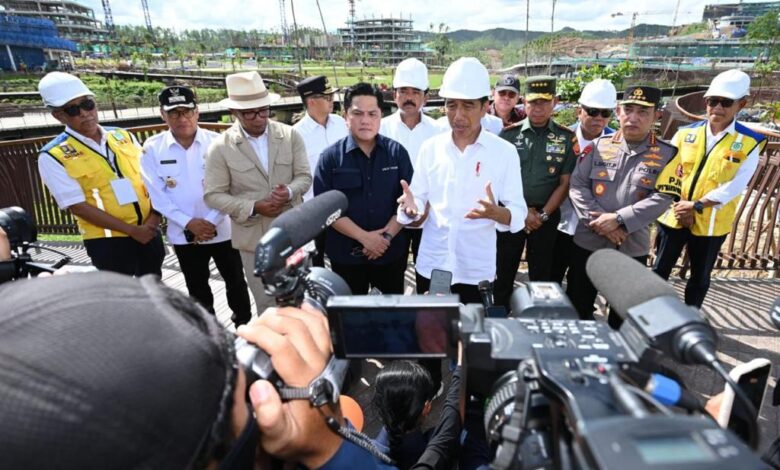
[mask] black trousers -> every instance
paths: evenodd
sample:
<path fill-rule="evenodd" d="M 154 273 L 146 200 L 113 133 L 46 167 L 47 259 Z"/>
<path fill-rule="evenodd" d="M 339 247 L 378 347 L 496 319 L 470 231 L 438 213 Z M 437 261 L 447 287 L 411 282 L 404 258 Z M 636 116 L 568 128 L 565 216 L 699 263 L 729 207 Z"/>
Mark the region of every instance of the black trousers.
<path fill-rule="evenodd" d="M 495 304 L 503 306 L 509 309 L 510 298 L 514 288 L 514 283 L 522 254 L 527 245 L 526 256 L 529 272 L 529 281 L 553 282 L 553 258 L 558 230 L 557 226 L 560 220 L 560 211 L 556 210 L 540 228 L 528 234 L 523 230 L 517 233 L 505 232 L 497 232 L 497 243 L 496 266 L 497 275 L 494 291 Z"/>
<path fill-rule="evenodd" d="M 404 275 L 407 265 L 407 252 L 402 255 L 388 264 L 379 265 L 373 264 L 361 264 L 353 265 L 336 263 L 331 259 L 331 266 L 332 270 L 346 281 L 352 291 L 352 295 L 366 295 L 371 287 L 377 288 L 384 294 L 404 294 Z"/>
<path fill-rule="evenodd" d="M 215 313 L 213 305 L 214 299 L 212 291 L 209 285 L 210 273 L 209 263 L 212 258 L 225 283 L 227 302 L 233 314 L 232 318 L 236 326 L 247 323 L 251 318 L 251 306 L 248 288 L 244 275 L 243 266 L 239 252 L 232 247 L 230 240 L 212 244 L 196 244 L 174 245 L 174 250 L 177 256 L 189 294 L 211 313 Z"/>
<path fill-rule="evenodd" d="M 593 252 L 582 248 L 575 244 L 573 248 L 573 254 L 569 273 L 568 284 L 566 293 L 582 320 L 594 320 L 594 305 L 597 295 L 597 290 L 589 278 L 586 271 L 586 264 L 588 259 Z M 636 257 L 633 258 L 643 264 L 647 263 L 647 255 Z M 620 321 L 616 318 L 610 321 L 611 326 L 615 327 Z"/>
<path fill-rule="evenodd" d="M 685 290 L 685 303 L 698 308 L 702 306 L 710 285 L 710 277 L 721 247 L 725 240 L 727 235 L 710 237 L 693 235 L 688 228 L 674 229 L 658 224 L 658 232 L 656 238 L 656 258 L 653 267 L 653 271 L 664 279 L 668 279 L 674 266 L 682 251 L 683 247 L 687 246 L 690 263 L 690 273 Z"/>
<path fill-rule="evenodd" d="M 552 281 L 562 284 L 565 277 L 570 283 L 568 274 L 574 247 L 573 236 L 563 232 L 557 231 L 553 260 L 552 274 L 551 275 Z"/>
<path fill-rule="evenodd" d="M 421 241 L 422 233 L 422 229 L 412 229 L 404 228 L 404 232 L 406 235 L 410 245 L 410 250 L 412 254 L 414 263 L 416 264 L 418 254 Z"/>
<path fill-rule="evenodd" d="M 160 234 L 144 245 L 129 237 L 115 237 L 84 240 L 84 245 L 93 265 L 99 270 L 111 271 L 138 277 L 148 274 L 155 274 L 162 278 L 161 268 L 165 255 L 165 248 Z"/>

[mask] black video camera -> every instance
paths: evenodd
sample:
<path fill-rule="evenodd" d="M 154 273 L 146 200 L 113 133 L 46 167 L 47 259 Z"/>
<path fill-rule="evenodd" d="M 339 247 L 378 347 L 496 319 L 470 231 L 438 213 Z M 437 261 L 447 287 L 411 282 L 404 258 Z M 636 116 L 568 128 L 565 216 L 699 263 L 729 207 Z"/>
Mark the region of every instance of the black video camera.
<path fill-rule="evenodd" d="M 0 209 L 0 227 L 5 232 L 11 253 L 11 260 L 0 260 L 0 283 L 30 276 L 36 276 L 43 272 L 52 273 L 71 261 L 69 257 L 53 249 L 36 245 L 37 237 L 37 230 L 32 218 L 23 208 L 14 206 Z M 63 257 L 54 264 L 47 264 L 34 262 L 29 252 L 30 248 L 42 249 L 53 252 Z"/>

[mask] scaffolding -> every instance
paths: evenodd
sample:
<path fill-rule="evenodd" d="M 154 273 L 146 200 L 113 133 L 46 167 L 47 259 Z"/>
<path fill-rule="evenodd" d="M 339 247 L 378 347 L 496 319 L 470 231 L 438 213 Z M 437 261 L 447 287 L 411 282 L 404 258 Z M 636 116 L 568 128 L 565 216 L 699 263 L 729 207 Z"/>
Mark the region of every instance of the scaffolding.
<path fill-rule="evenodd" d="M 426 62 L 432 57 L 432 52 L 424 48 L 420 37 L 413 29 L 413 19 L 393 18 L 375 18 L 354 20 L 350 17 L 347 21 L 347 27 L 338 29 L 343 44 L 349 44 L 363 61 L 379 64 L 394 65 L 407 58 L 414 57 Z"/>

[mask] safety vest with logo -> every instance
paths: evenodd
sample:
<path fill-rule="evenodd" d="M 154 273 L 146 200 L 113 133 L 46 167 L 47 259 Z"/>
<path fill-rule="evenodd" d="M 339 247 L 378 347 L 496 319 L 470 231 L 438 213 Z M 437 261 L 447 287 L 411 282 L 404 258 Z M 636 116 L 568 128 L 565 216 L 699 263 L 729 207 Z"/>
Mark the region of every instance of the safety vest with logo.
<path fill-rule="evenodd" d="M 671 142 L 678 147 L 682 173 L 682 200 L 695 201 L 702 199 L 707 193 L 732 180 L 751 152 L 758 146 L 762 151 L 766 141 L 765 137 L 736 122 L 735 133 L 727 133 L 707 154 L 706 149 L 706 127 L 709 121 L 701 121 L 683 128 L 679 128 Z M 730 232 L 733 224 L 736 208 L 741 198 L 737 197 L 719 207 L 705 207 L 702 214 L 694 213 L 694 223 L 690 228 L 692 235 L 703 236 L 721 236 Z M 664 225 L 673 228 L 682 228 L 674 215 L 673 210 L 669 209 L 657 220 Z"/>
<path fill-rule="evenodd" d="M 107 133 L 107 147 L 115 156 L 116 172 L 111 166 L 107 158 L 96 152 L 71 134 L 64 132 L 41 149 L 56 159 L 65 169 L 68 175 L 79 183 L 82 189 L 87 203 L 131 225 L 141 225 L 148 217 L 151 211 L 151 201 L 142 180 L 139 161 L 141 152 L 135 144 L 127 130 L 113 128 L 103 128 Z M 80 232 L 84 239 L 90 239 L 129 236 L 124 233 L 97 226 L 80 217 L 76 216 Z M 120 204 L 111 182 L 122 178 L 127 179 L 135 193 L 137 201 Z"/>

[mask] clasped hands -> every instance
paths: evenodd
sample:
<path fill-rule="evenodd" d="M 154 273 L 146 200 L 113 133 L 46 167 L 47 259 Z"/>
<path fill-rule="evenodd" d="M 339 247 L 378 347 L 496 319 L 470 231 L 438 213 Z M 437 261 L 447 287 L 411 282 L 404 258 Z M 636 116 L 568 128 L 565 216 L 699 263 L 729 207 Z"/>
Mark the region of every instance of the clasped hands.
<path fill-rule="evenodd" d="M 281 214 L 281 213 L 290 200 L 290 194 L 286 186 L 282 184 L 279 184 L 264 198 L 262 200 L 255 202 L 255 212 L 267 217 L 276 217 Z"/>
<path fill-rule="evenodd" d="M 588 212 L 592 219 L 588 224 L 590 229 L 597 234 L 606 238 L 612 243 L 616 245 L 622 244 L 628 236 L 628 232 L 617 223 L 617 213 Z"/>

